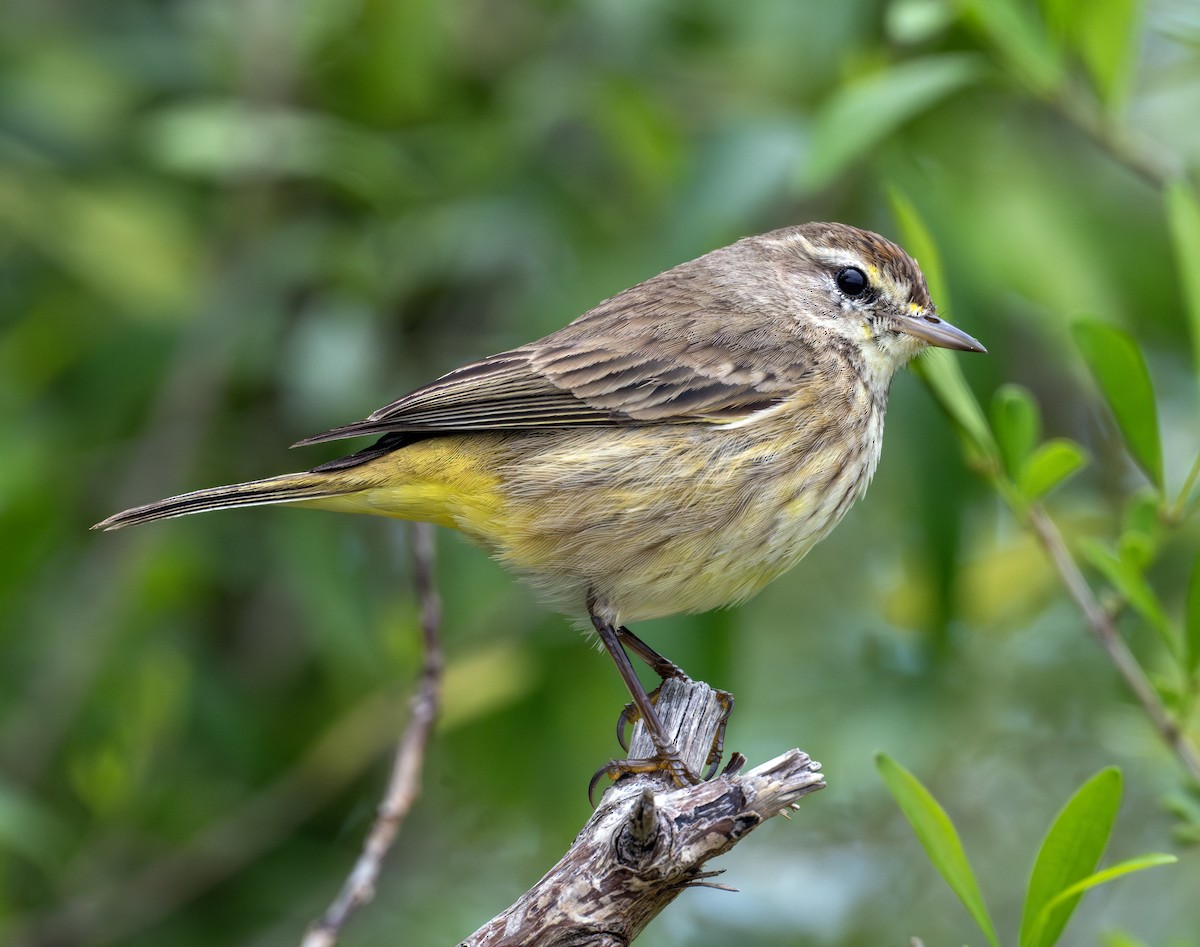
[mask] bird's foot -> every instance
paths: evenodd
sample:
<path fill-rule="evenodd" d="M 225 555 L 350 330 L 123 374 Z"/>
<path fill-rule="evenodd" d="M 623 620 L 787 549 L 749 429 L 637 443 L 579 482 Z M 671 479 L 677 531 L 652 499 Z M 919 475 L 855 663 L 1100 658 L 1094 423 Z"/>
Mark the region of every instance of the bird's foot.
<path fill-rule="evenodd" d="M 716 689 L 715 694 L 722 706 L 724 711 L 715 733 L 709 755 L 706 760 L 706 768 L 701 780 L 711 779 L 715 774 L 723 756 L 723 747 L 726 728 L 734 706 L 734 698 L 731 693 Z M 617 739 L 622 749 L 628 752 L 630 735 L 626 733 L 627 728 L 631 728 L 641 717 L 634 703 L 630 701 L 623 709 L 618 719 L 616 730 Z M 652 706 L 656 704 L 662 688 L 661 684 L 648 694 Z M 675 676 L 684 681 L 691 680 L 681 672 Z"/>
<path fill-rule="evenodd" d="M 684 762 L 674 746 L 670 746 L 654 757 L 646 759 L 634 759 L 612 760 L 597 770 L 589 782 L 588 791 L 589 803 L 595 808 L 594 791 L 604 777 L 615 781 L 625 776 L 661 772 L 665 772 L 677 787 L 693 786 L 703 781 L 701 777 L 694 773 Z"/>

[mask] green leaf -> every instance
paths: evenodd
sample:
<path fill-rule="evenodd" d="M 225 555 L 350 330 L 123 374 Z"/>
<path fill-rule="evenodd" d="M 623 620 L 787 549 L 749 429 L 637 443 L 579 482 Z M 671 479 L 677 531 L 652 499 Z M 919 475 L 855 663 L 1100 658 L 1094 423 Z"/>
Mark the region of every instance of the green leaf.
<path fill-rule="evenodd" d="M 894 0 L 884 10 L 884 23 L 888 39 L 898 45 L 916 45 L 930 41 L 951 26 L 957 13 L 951 0 Z"/>
<path fill-rule="evenodd" d="M 1039 499 L 1080 470 L 1087 463 L 1087 454 L 1081 446 L 1068 439 L 1052 439 L 1039 446 L 1027 459 L 1020 469 L 1016 479 L 1018 488 L 1025 497 L 1031 500 Z"/>
<path fill-rule="evenodd" d="M 899 187 L 889 186 L 887 193 L 891 210 L 897 224 L 899 240 L 913 259 L 917 261 L 925 278 L 932 300 L 943 314 L 952 309 L 949 290 L 941 263 L 941 255 L 931 233 L 912 200 Z"/>
<path fill-rule="evenodd" d="M 0 233 L 33 246 L 93 292 L 130 311 L 153 318 L 172 317 L 185 312 L 196 291 L 199 276 L 196 236 L 180 206 L 154 189 L 130 181 L 81 183 L 40 170 L 24 169 L 21 174 L 0 174 Z"/>
<path fill-rule="evenodd" d="M 0 854 L 15 854 L 28 859 L 48 871 L 52 871 L 68 848 L 65 827 L 49 806 L 4 781 L 0 781 Z"/>
<path fill-rule="evenodd" d="M 983 75 L 982 61 L 975 54 L 953 53 L 913 59 L 871 74 L 839 88 L 815 116 L 812 145 L 802 176 L 804 186 L 813 190 L 819 189 L 889 135 L 894 130 L 941 99 Z"/>
<path fill-rule="evenodd" d="M 1083 545 L 1084 556 L 1090 564 L 1103 574 L 1138 613 L 1150 623 L 1172 655 L 1178 658 L 1181 653 L 1181 646 L 1155 592 L 1143 574 L 1137 557 L 1130 557 L 1127 552 L 1125 557 L 1116 556 L 1097 542 L 1088 542 Z"/>
<path fill-rule="evenodd" d="M 905 768 L 884 753 L 876 754 L 877 768 L 884 782 L 905 815 L 930 860 L 972 916 L 992 947 L 999 947 L 999 941 L 976 880 L 952 822 L 928 790 Z"/>
<path fill-rule="evenodd" d="M 1131 454 L 1161 494 L 1163 487 L 1163 463 L 1154 390 L 1142 352 L 1130 335 L 1121 329 L 1095 321 L 1089 320 L 1076 323 L 1072 328 L 1072 334 L 1116 421 Z"/>
<path fill-rule="evenodd" d="M 1139 35 L 1136 22 L 1140 12 L 1139 0 L 1085 0 L 1077 4 L 1079 30 L 1075 35 L 1075 44 L 1097 90 L 1099 97 L 1112 111 L 1124 101 L 1128 88 L 1128 81 Z"/>
<path fill-rule="evenodd" d="M 1128 567 L 1139 574 L 1144 574 L 1153 561 L 1157 552 L 1157 546 L 1151 536 L 1139 530 L 1126 530 L 1119 535 L 1117 546 L 1119 559 Z"/>
<path fill-rule="evenodd" d="M 1063 82 L 1064 68 L 1062 55 L 1041 23 L 1028 8 L 1014 0 L 960 0 L 966 19 L 973 24 L 1001 51 L 1018 77 L 1037 94 L 1048 94 Z"/>
<path fill-rule="evenodd" d="M 1200 667 L 1200 556 L 1198 556 L 1193 566 L 1188 589 L 1185 622 L 1185 670 L 1189 676 L 1195 674 Z"/>
<path fill-rule="evenodd" d="M 1165 191 L 1166 211 L 1175 253 L 1175 257 L 1191 329 L 1194 362 L 1196 369 L 1200 372 L 1200 266 L 1197 262 L 1200 258 L 1200 200 L 1191 186 L 1183 180 L 1176 180 L 1168 185 Z"/>
<path fill-rule="evenodd" d="M 1037 927 L 1043 932 L 1052 930 L 1058 916 L 1065 911 L 1068 916 L 1083 893 L 1090 889 L 1109 882 L 1128 874 L 1149 868 L 1177 862 L 1177 856 L 1163 853 L 1150 853 L 1117 864 L 1083 878 L 1061 891 L 1044 906 L 1039 916 Z M 1057 942 L 1058 935 L 1062 932 L 1060 927 L 1052 940 L 1041 939 L 1035 942 L 1040 945 L 1051 945 Z"/>
<path fill-rule="evenodd" d="M 1134 493 L 1128 501 L 1125 512 L 1123 526 L 1126 531 L 1136 531 L 1144 534 L 1156 542 L 1162 531 L 1162 523 L 1160 518 L 1161 500 L 1152 490 L 1143 489 Z"/>
<path fill-rule="evenodd" d="M 1031 874 L 1024 906 L 1019 944 L 1023 947 L 1048 947 L 1056 943 L 1078 901 L 1079 894 L 1063 899 L 1063 892 L 1094 871 L 1107 844 L 1121 799 L 1121 775 L 1118 769 L 1110 767 L 1101 771 L 1086 782 L 1070 799 L 1056 817 L 1042 843 Z"/>
<path fill-rule="evenodd" d="M 990 410 L 992 426 L 1005 468 L 1011 479 L 1016 480 L 1019 472 L 1040 438 L 1041 424 L 1038 406 L 1029 391 L 1021 385 L 1007 384 L 997 389 L 993 397 Z"/>
<path fill-rule="evenodd" d="M 956 357 L 943 350 L 928 350 L 913 366 L 914 373 L 927 385 L 942 408 L 951 418 L 980 455 L 999 464 L 999 450 L 981 407 L 966 382 Z M 901 243 L 920 265 L 932 297 L 942 313 L 950 308 L 949 297 L 936 244 L 915 206 L 900 189 L 889 188 L 889 200 L 898 228 Z"/>
<path fill-rule="evenodd" d="M 1101 934 L 1101 942 L 1104 947 L 1149 947 L 1144 942 L 1134 938 L 1126 933 L 1121 931 L 1108 931 Z"/>
<path fill-rule="evenodd" d="M 1140 14 L 1140 0 L 1042 0 L 1051 31 L 1077 54 L 1087 70 L 1100 99 L 1113 111 L 1125 98 L 1138 34 L 1136 22 Z"/>

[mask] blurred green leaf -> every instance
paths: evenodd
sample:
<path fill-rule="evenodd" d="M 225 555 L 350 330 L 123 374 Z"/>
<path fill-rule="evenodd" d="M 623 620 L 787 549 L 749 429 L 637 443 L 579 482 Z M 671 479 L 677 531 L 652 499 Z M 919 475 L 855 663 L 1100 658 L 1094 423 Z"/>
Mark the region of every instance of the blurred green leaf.
<path fill-rule="evenodd" d="M 1126 95 L 1129 75 L 1136 49 L 1137 23 L 1141 11 L 1139 0 L 1042 0 L 1051 31 L 1079 56 L 1090 76 L 1100 99 L 1111 110 L 1119 106 Z"/>
<path fill-rule="evenodd" d="M 1140 530 L 1124 530 L 1117 539 L 1118 557 L 1131 568 L 1142 573 L 1151 565 L 1158 549 L 1151 536 Z"/>
<path fill-rule="evenodd" d="M 1133 937 L 1122 931 L 1108 931 L 1101 934 L 1101 940 L 1103 947 L 1149 947 L 1144 942 Z"/>
<path fill-rule="evenodd" d="M 1063 80 L 1064 70 L 1062 57 L 1043 25 L 1028 7 L 1013 0 L 961 0 L 962 9 L 967 18 L 1001 51 L 1021 80 L 1037 94 L 1046 94 L 1057 88 Z"/>
<path fill-rule="evenodd" d="M 1081 895 L 1090 889 L 1117 879 L 1122 876 L 1153 867 L 1174 863 L 1178 861 L 1176 856 L 1163 853 L 1152 853 L 1125 861 L 1079 880 L 1062 891 L 1043 907 L 1041 917 L 1044 924 L 1053 925 L 1057 916 L 1065 910 L 1069 915 Z M 1036 943 L 1049 945 L 1057 942 L 1057 936 L 1052 940 L 1039 939 Z"/>
<path fill-rule="evenodd" d="M 1156 542 L 1162 528 L 1160 516 L 1161 500 L 1152 489 L 1143 489 L 1136 492 L 1129 500 L 1126 506 L 1123 523 L 1125 531 L 1136 531 L 1144 534 Z"/>
<path fill-rule="evenodd" d="M 981 456 L 999 464 L 999 450 L 981 406 L 968 386 L 955 356 L 941 349 L 929 349 L 914 363 L 913 370 L 931 390 L 935 398 L 968 439 Z M 932 297 L 943 313 L 949 306 L 949 295 L 943 276 L 939 252 L 930 232 L 913 203 L 898 188 L 889 188 L 889 201 L 898 227 L 900 239 L 907 250 L 919 263 L 925 276 Z"/>
<path fill-rule="evenodd" d="M 990 410 L 992 425 L 1004 467 L 1011 479 L 1016 479 L 1019 472 L 1040 438 L 1041 425 L 1039 409 L 1030 392 L 1021 385 L 1007 384 L 997 389 L 993 396 Z"/>
<path fill-rule="evenodd" d="M 872 74 L 838 89 L 819 111 L 814 122 L 812 145 L 802 176 L 804 187 L 813 190 L 821 188 L 902 124 L 946 96 L 979 78 L 983 70 L 981 59 L 973 54 L 954 53 L 938 55 L 907 61 Z"/>
<path fill-rule="evenodd" d="M 1161 493 L 1164 484 L 1162 452 L 1158 424 L 1156 401 L 1148 369 L 1140 348 L 1128 333 L 1115 327 L 1092 320 L 1078 322 L 1072 326 L 1072 335 L 1109 406 L 1131 454 Z"/>
<path fill-rule="evenodd" d="M 1115 555 L 1098 542 L 1088 542 L 1083 545 L 1083 552 L 1086 559 L 1092 566 L 1102 573 L 1117 590 L 1142 617 L 1148 621 L 1174 656 L 1179 657 L 1181 650 L 1176 634 L 1163 610 L 1157 594 L 1147 581 L 1136 558 L 1130 559 Z"/>
<path fill-rule="evenodd" d="M 179 206 L 151 188 L 132 180 L 80 184 L 39 169 L 23 168 L 20 172 L 0 174 L 0 227 L 53 261 L 67 274 L 124 309 L 153 316 L 176 315 L 189 302 L 198 274 L 195 234 L 191 232 Z"/>
<path fill-rule="evenodd" d="M 1080 445 L 1068 439 L 1053 439 L 1040 445 L 1021 466 L 1016 481 L 1021 494 L 1031 500 L 1039 499 L 1080 470 L 1087 463 L 1087 454 Z"/>
<path fill-rule="evenodd" d="M 1177 268 L 1189 319 L 1193 349 L 1194 366 L 1200 371 L 1200 262 L 1200 202 L 1193 187 L 1187 181 L 1175 180 L 1169 184 L 1164 193 L 1166 212 L 1174 249 Z"/>
<path fill-rule="evenodd" d="M 1136 20 L 1140 14 L 1140 3 L 1136 0 L 1088 0 L 1077 4 L 1079 30 L 1077 34 L 1076 44 L 1084 63 L 1091 75 L 1101 99 L 1112 110 L 1119 106 L 1127 96 L 1129 76 L 1137 48 Z"/>
<path fill-rule="evenodd" d="M 993 947 L 999 947 L 999 941 L 974 875 L 958 835 L 949 817 L 925 787 L 906 769 L 886 754 L 877 753 L 876 764 L 881 777 L 911 825 L 929 859 L 959 898 Z"/>
<path fill-rule="evenodd" d="M 0 852 L 13 852 L 45 868 L 50 868 L 61 854 L 67 839 L 63 824 L 52 808 L 4 782 L 0 782 Z"/>
<path fill-rule="evenodd" d="M 1048 947 L 1056 943 L 1078 902 L 1079 894 L 1063 899 L 1062 893 L 1094 871 L 1107 845 L 1121 800 L 1122 777 L 1118 769 L 1111 767 L 1099 772 L 1080 787 L 1057 815 L 1042 843 L 1030 877 L 1022 917 L 1019 947 Z"/>
<path fill-rule="evenodd" d="M 928 41 L 946 29 L 954 20 L 955 12 L 953 0 L 893 0 L 887 7 L 885 13 L 885 26 L 889 39 L 897 44 L 914 45 Z"/>
<path fill-rule="evenodd" d="M 888 187 L 887 193 L 890 207 L 899 231 L 899 238 L 908 253 L 918 262 L 934 303 L 942 314 L 952 310 L 949 288 L 944 276 L 940 253 L 929 229 L 915 205 L 905 192 L 893 185 Z"/>
<path fill-rule="evenodd" d="M 335 118 L 298 109 L 247 103 L 234 99 L 208 98 L 176 103 L 151 115 L 143 124 L 140 137 L 151 159 L 164 170 L 196 176 L 244 181 L 248 177 L 314 178 L 325 180 L 365 199 L 390 202 L 405 194 L 418 194 L 428 178 L 393 140 Z"/>
<path fill-rule="evenodd" d="M 1190 675 L 1195 674 L 1200 667 L 1200 556 L 1198 556 L 1193 565 L 1187 592 L 1185 626 L 1185 670 Z"/>

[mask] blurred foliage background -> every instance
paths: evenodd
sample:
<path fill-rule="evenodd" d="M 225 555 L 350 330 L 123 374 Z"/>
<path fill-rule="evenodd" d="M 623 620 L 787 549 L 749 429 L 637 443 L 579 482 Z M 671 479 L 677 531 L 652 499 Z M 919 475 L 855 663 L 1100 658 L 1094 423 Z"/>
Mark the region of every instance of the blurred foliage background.
<path fill-rule="evenodd" d="M 0 14 L 0 880 L 0 941 L 29 945 L 293 944 L 341 884 L 371 817 L 420 654 L 405 527 L 388 522 L 289 510 L 248 510 L 99 536 L 86 527 L 114 510 L 185 489 L 264 476 L 330 459 L 337 447 L 288 454 L 288 443 L 355 418 L 455 365 L 548 332 L 616 290 L 747 233 L 812 219 L 838 219 L 898 236 L 888 195 L 907 194 L 940 250 L 949 318 L 988 345 L 990 355 L 958 359 L 977 397 L 1018 381 L 1040 401 L 1046 433 L 1082 442 L 1091 463 L 1047 502 L 1071 544 L 1111 537 L 1141 479 L 1089 381 L 1068 329 L 1083 314 L 1126 328 L 1144 349 L 1158 393 L 1167 480 L 1177 491 L 1200 445 L 1196 382 L 1182 284 L 1200 264 L 1174 253 L 1163 186 L 1200 165 L 1200 7 L 1188 0 L 847 0 L 528 0 L 108 0 L 100 5 L 7 0 Z M 639 944 L 958 944 L 975 935 L 873 772 L 872 753 L 884 749 L 919 774 L 956 819 L 1006 940 L 1017 928 L 1024 877 L 1043 828 L 1075 785 L 1109 763 L 1127 775 L 1111 856 L 1175 849 L 1182 861 L 1087 895 L 1068 943 L 1200 944 L 1200 853 L 1186 844 L 1187 779 L 1090 637 L 1034 540 L 965 460 L 958 435 L 921 384 L 907 373 L 895 382 L 883 461 L 870 495 L 799 568 L 737 611 L 648 623 L 637 631 L 691 672 L 738 695 L 727 744 L 758 762 L 797 744 L 823 762 L 831 785 L 717 864 L 740 893 L 690 890 L 649 928 Z M 445 706 L 418 809 L 392 854 L 376 901 L 353 922 L 343 943 L 454 944 L 524 891 L 560 855 L 587 814 L 586 780 L 617 751 L 611 728 L 625 697 L 617 674 L 563 618 L 545 611 L 482 554 L 447 534 L 438 548 L 449 663 Z M 1178 615 L 1200 535 L 1187 519 L 1149 571 L 1166 611 Z M 1150 673 L 1163 662 L 1161 641 L 1134 614 L 1120 625 Z"/>

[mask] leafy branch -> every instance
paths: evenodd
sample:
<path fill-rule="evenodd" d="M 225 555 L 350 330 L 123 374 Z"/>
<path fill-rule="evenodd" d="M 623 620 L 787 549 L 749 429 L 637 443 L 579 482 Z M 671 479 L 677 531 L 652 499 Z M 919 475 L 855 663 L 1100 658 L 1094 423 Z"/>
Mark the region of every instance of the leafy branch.
<path fill-rule="evenodd" d="M 1200 754 L 1188 727 L 1200 694 L 1200 561 L 1194 569 L 1185 617 L 1173 620 L 1147 575 L 1169 535 L 1180 527 L 1196 502 L 1193 493 L 1200 471 L 1198 455 L 1176 496 L 1168 496 L 1155 396 L 1150 374 L 1140 348 L 1126 331 L 1094 320 L 1082 320 L 1073 326 L 1072 337 L 1112 415 L 1129 454 L 1148 479 L 1149 489 L 1129 497 L 1122 529 L 1111 546 L 1094 541 L 1084 544 L 1083 557 L 1109 583 L 1115 608 L 1103 606 L 1042 500 L 1085 466 L 1089 457 L 1082 446 L 1064 437 L 1041 441 L 1040 411 L 1031 393 L 1017 385 L 1002 386 L 992 399 L 990 417 L 975 398 L 954 359 L 934 357 L 922 360 L 919 373 L 962 433 L 971 464 L 987 478 L 1001 498 L 1042 547 L 1092 635 L 1096 638 L 1164 743 L 1171 749 L 1195 786 L 1200 787 Z M 922 261 L 933 295 L 945 305 L 948 298 L 935 245 L 915 206 L 903 194 L 892 192 L 892 204 L 904 241 Z M 1128 607 L 1155 631 L 1163 645 L 1161 658 L 1170 671 L 1166 682 L 1153 681 L 1118 631 L 1115 616 Z M 1200 247 L 1200 210 L 1175 191 L 1177 232 Z M 1192 296 L 1193 323 L 1200 337 L 1200 288 Z"/>
<path fill-rule="evenodd" d="M 1178 861 L 1169 854 L 1147 854 L 1098 870 L 1098 866 L 1112 832 L 1122 795 L 1121 771 L 1111 767 L 1097 773 L 1080 787 L 1054 819 L 1036 856 L 1027 887 L 1018 943 L 1020 947 L 1051 947 L 1058 943 L 1083 893 L 1132 872 Z M 991 947 L 1000 947 L 1001 942 L 953 821 L 929 791 L 909 771 L 888 756 L 880 753 L 875 760 L 881 777 L 908 820 L 930 860 L 976 922 Z"/>

